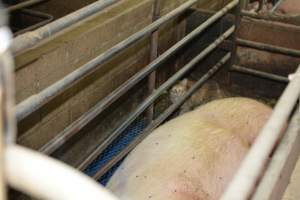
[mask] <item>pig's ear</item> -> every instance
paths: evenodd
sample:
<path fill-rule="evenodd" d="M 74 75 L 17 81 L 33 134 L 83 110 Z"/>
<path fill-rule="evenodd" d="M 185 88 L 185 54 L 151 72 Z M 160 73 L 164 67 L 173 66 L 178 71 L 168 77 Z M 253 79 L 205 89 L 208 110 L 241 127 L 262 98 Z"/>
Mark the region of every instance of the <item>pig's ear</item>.
<path fill-rule="evenodd" d="M 186 78 L 182 80 L 181 83 L 184 87 L 187 87 L 188 85 L 188 79 Z"/>

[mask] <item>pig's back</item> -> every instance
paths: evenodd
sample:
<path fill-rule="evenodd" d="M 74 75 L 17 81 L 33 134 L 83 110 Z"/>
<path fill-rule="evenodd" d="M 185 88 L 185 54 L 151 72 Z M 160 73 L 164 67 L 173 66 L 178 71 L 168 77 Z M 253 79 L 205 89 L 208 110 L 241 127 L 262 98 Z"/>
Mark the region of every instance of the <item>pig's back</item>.
<path fill-rule="evenodd" d="M 255 101 L 243 98 L 229 98 L 231 99 L 218 100 L 203 106 L 192 112 L 188 113 L 169 122 L 157 129 L 139 145 L 136 148 L 127 158 L 111 179 L 107 187 L 123 200 L 144 200 L 148 199 L 161 200 L 166 199 L 179 200 L 185 200 L 218 199 L 236 171 L 249 148 L 248 139 L 241 139 L 245 134 L 241 132 L 234 132 L 236 124 L 230 121 L 238 119 L 244 123 L 250 116 L 236 114 L 239 112 L 248 112 L 250 108 L 256 107 L 261 107 L 267 109 L 258 109 L 251 111 L 257 113 L 270 111 L 270 109 Z M 259 121 L 259 123 L 252 123 L 258 125 L 263 124 L 257 116 L 263 116 L 264 121 L 267 114 L 255 114 L 253 121 Z M 238 109 L 233 110 L 238 105 Z M 241 126 L 241 130 L 246 129 Z M 212 116 L 211 112 L 216 113 Z"/>

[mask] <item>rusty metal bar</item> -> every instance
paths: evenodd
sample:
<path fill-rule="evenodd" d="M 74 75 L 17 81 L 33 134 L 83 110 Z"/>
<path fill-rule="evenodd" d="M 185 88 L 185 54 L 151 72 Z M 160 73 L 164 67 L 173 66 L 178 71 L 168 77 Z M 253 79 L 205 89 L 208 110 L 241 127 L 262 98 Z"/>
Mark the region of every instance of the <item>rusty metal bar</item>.
<path fill-rule="evenodd" d="M 295 74 L 291 76 L 291 80 L 289 84 L 275 107 L 273 113 L 253 145 L 250 150 L 240 167 L 233 180 L 224 194 L 221 200 L 246 200 L 250 198 L 265 169 L 266 165 L 268 167 L 269 157 L 280 138 L 284 129 L 285 125 L 289 119 L 291 114 L 294 109 L 300 94 L 300 65 Z"/>
<path fill-rule="evenodd" d="M 214 66 L 204 75 L 192 86 L 182 98 L 173 104 L 162 114 L 145 129 L 141 135 L 140 135 L 123 150 L 111 160 L 96 173 L 93 177 L 93 178 L 97 180 L 105 174 L 117 163 L 121 160 L 132 150 L 145 138 L 156 128 L 166 120 L 173 113 L 189 98 L 207 81 L 218 72 L 221 67 L 228 61 L 229 61 L 231 54 L 229 53 L 226 55 Z"/>
<path fill-rule="evenodd" d="M 95 2 L 70 14 L 55 21 L 32 32 L 20 35 L 14 39 L 12 45 L 11 49 L 14 54 L 15 54 L 24 50 L 28 48 L 30 48 L 34 46 L 41 41 L 49 37 L 78 22 L 79 21 L 84 19 L 118 2 L 120 0 L 99 0 Z"/>
<path fill-rule="evenodd" d="M 150 48 L 150 63 L 158 57 L 158 51 L 159 35 L 159 31 L 157 30 L 151 34 L 150 43 L 151 41 Z M 157 77 L 156 70 L 152 72 L 148 78 L 148 90 L 149 96 L 155 90 Z M 152 22 L 154 22 L 160 18 L 160 7 L 161 1 L 159 0 L 155 0 L 153 4 L 153 11 Z M 152 105 L 148 108 L 147 113 L 147 118 L 149 121 L 150 122 L 153 120 L 154 116 L 154 105 Z"/>
<path fill-rule="evenodd" d="M 236 65 L 234 65 L 229 69 L 232 71 L 248 74 L 263 78 L 270 79 L 270 80 L 282 82 L 287 83 L 289 82 L 289 80 L 288 78 L 283 76 L 277 75 L 270 73 L 260 71 L 252 69 L 249 69 L 249 68 Z"/>
<path fill-rule="evenodd" d="M 197 56 L 180 70 L 163 84 L 153 92 L 153 94 L 148 97 L 136 110 L 132 112 L 122 124 L 111 133 L 109 137 L 94 150 L 77 168 L 81 170 L 85 169 L 88 165 L 102 153 L 108 146 L 112 142 L 135 120 L 165 91 L 169 89 L 179 80 L 190 70 L 197 64 L 213 51 L 226 39 L 234 33 L 235 28 L 234 26 L 230 28 L 215 41 L 206 48 Z"/>
<path fill-rule="evenodd" d="M 26 8 L 39 4 L 50 0 L 28 0 L 23 2 L 22 2 L 15 5 L 10 6 L 7 8 L 8 12 L 12 12 Z"/>
<path fill-rule="evenodd" d="M 67 141 L 75 135 L 84 127 L 107 108 L 120 97 L 128 91 L 135 85 L 142 80 L 154 70 L 158 67 L 180 49 L 189 42 L 199 35 L 211 25 L 227 13 L 231 8 L 235 6 L 238 1 L 234 1 L 218 12 L 197 28 L 169 49 L 161 55 L 155 60 L 120 86 L 109 95 L 103 99 L 99 102 L 93 107 L 70 125 L 63 131 L 41 148 L 40 151 L 47 154 L 51 154 L 52 153 L 63 145 Z"/>
<path fill-rule="evenodd" d="M 33 95 L 19 104 L 17 106 L 17 120 L 20 121 L 22 120 L 32 113 L 40 108 L 55 97 L 60 94 L 74 84 L 93 72 L 100 67 L 100 65 L 106 62 L 119 53 L 141 39 L 150 34 L 157 29 L 163 24 L 167 22 L 181 14 L 197 2 L 197 0 L 190 0 L 185 3 L 169 13 L 162 17 L 158 20 L 139 31 L 123 41 L 114 46 L 110 49 L 74 71 L 52 85 L 37 94 Z M 234 5 L 232 2 L 230 5 Z M 238 0 L 232 1 L 234 2 Z"/>
<path fill-rule="evenodd" d="M 297 50 L 286 48 L 263 43 L 246 40 L 242 39 L 238 39 L 237 41 L 239 45 L 256 49 L 266 51 L 272 52 L 295 57 L 300 57 L 300 51 L 298 50 Z"/>
<path fill-rule="evenodd" d="M 264 176 L 263 177 L 261 182 L 256 190 L 252 200 L 281 200 L 286 188 L 289 183 L 292 173 L 299 157 L 300 151 L 300 120 L 298 112 L 295 112 L 290 123 L 286 133 L 284 135 L 278 147 L 274 153 Z"/>

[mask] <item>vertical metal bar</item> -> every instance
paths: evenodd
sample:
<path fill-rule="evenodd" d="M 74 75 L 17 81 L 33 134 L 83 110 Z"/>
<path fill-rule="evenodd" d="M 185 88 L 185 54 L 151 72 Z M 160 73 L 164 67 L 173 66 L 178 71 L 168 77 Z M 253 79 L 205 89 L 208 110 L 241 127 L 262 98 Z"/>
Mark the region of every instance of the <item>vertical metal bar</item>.
<path fill-rule="evenodd" d="M 159 29 L 157 29 L 151 34 L 150 55 L 150 63 L 158 57 L 158 53 L 159 33 Z M 155 70 L 149 75 L 148 80 L 148 92 L 150 96 L 156 88 L 156 81 L 157 71 Z M 160 18 L 160 7 L 161 1 L 159 0 L 155 0 L 153 4 L 153 11 L 152 22 L 154 22 Z M 150 122 L 153 120 L 154 116 L 154 104 L 152 104 L 147 110 L 147 118 L 149 121 Z"/>
<path fill-rule="evenodd" d="M 229 86 L 231 81 L 230 75 L 230 71 L 229 73 L 230 67 L 234 65 L 237 59 L 237 49 L 238 45 L 237 41 L 240 28 L 241 18 L 241 1 L 239 1 L 239 2 L 235 8 L 234 7 L 235 21 L 235 31 L 232 36 L 232 44 L 231 59 L 230 63 L 228 67 L 227 79 L 226 81 Z"/>
<path fill-rule="evenodd" d="M 187 19 L 185 18 L 183 18 L 179 17 L 177 21 L 178 21 L 176 28 L 176 41 L 178 42 L 185 36 L 186 32 Z M 175 72 L 179 71 L 181 66 L 183 63 L 183 56 L 179 56 L 176 61 L 174 70 Z"/>

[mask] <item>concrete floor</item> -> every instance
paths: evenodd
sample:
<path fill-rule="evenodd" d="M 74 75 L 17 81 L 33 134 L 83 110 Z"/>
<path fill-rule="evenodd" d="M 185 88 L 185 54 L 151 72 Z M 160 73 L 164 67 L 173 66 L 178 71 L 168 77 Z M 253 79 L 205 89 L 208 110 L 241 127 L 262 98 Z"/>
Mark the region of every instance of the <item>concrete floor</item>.
<path fill-rule="evenodd" d="M 300 200 L 300 159 L 299 159 L 296 166 L 291 178 L 290 183 L 287 189 L 283 198 L 283 200 Z"/>

